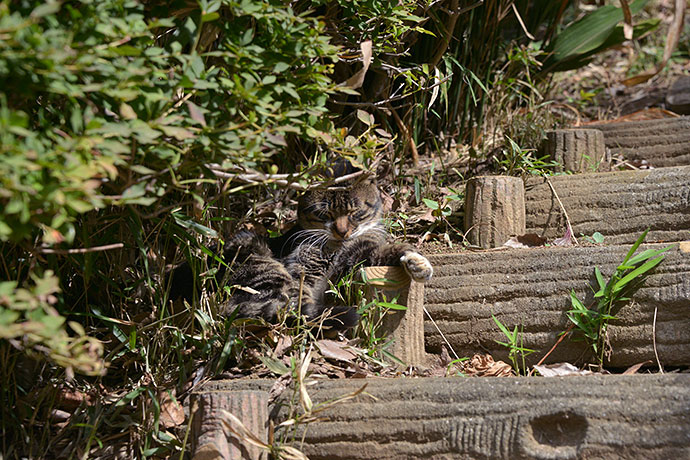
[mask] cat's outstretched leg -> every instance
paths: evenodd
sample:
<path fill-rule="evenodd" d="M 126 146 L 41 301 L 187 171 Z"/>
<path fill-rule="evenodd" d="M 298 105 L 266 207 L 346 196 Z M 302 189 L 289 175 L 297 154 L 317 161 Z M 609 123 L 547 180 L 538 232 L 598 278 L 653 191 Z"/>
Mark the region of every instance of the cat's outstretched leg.
<path fill-rule="evenodd" d="M 427 258 L 417 252 L 411 251 L 405 251 L 400 257 L 400 262 L 412 279 L 419 282 L 426 282 L 430 280 L 433 275 L 433 267 Z"/>
<path fill-rule="evenodd" d="M 390 243 L 377 235 L 370 236 L 366 235 L 346 243 L 332 265 L 331 279 L 334 280 L 343 276 L 359 263 L 363 263 L 367 266 L 382 265 L 403 266 L 414 281 L 424 282 L 429 281 L 433 274 L 433 267 L 427 258 L 415 251 L 411 245 Z"/>

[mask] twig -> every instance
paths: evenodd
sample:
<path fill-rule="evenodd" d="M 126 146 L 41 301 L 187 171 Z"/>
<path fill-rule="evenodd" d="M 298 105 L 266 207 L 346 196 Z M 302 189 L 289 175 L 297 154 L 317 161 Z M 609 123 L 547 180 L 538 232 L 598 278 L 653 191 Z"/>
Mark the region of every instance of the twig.
<path fill-rule="evenodd" d="M 206 165 L 215 176 L 219 178 L 240 181 L 252 185 L 259 185 L 268 183 L 272 183 L 296 190 L 303 191 L 315 189 L 326 189 L 331 190 L 340 188 L 334 186 L 357 178 L 369 172 L 362 170 L 319 183 L 306 186 L 301 185 L 297 180 L 302 176 L 293 174 L 265 174 L 255 171 L 248 172 L 239 170 L 231 169 L 237 172 L 228 172 L 228 170 L 220 170 L 220 165 L 210 164 Z"/>
<path fill-rule="evenodd" d="M 419 155 L 416 146 L 412 137 L 408 129 L 403 122 L 395 110 L 389 104 L 388 108 L 391 112 L 396 123 L 406 139 L 409 145 L 414 166 L 418 166 L 419 162 Z"/>
<path fill-rule="evenodd" d="M 530 40 L 534 40 L 535 38 L 527 29 L 519 13 L 515 4 L 516 3 L 511 3 L 511 6 L 514 13 L 522 29 L 525 34 Z"/>
<path fill-rule="evenodd" d="M 433 318 L 428 311 L 424 305 L 423 307 L 424 311 L 429 319 L 440 335 L 453 354 L 455 358 L 456 359 L 460 359 L 459 357 L 443 333 L 437 325 Z"/>
<path fill-rule="evenodd" d="M 543 363 L 548 357 L 555 349 L 564 339 L 570 331 L 574 328 L 575 324 L 573 322 L 561 335 L 555 344 L 551 348 L 540 360 L 532 369 L 528 375 L 532 375 L 534 371 L 534 367 L 542 365 Z"/>
<path fill-rule="evenodd" d="M 652 335 L 653 343 L 653 348 L 658 367 L 659 367 L 659 371 L 662 375 L 664 372 L 662 366 L 660 362 L 657 350 L 656 341 L 656 327 L 657 311 L 657 307 L 655 306 L 653 321 L 653 337 Z"/>
<path fill-rule="evenodd" d="M 567 229 L 570 233 L 575 245 L 580 245 L 572 230 L 572 227 L 567 212 L 556 191 L 548 177 L 544 177 L 558 203 L 565 218 L 566 222 Z"/>
<path fill-rule="evenodd" d="M 87 248 L 65 249 L 61 249 L 41 248 L 37 251 L 44 254 L 58 254 L 62 255 L 77 254 L 82 254 L 86 253 L 103 251 L 125 247 L 123 243 L 115 243 L 112 244 Z"/>
<path fill-rule="evenodd" d="M 446 29 L 444 36 L 429 64 L 431 68 L 435 68 L 443 57 L 450 43 L 455 27 L 457 19 L 459 15 L 458 6 L 459 0 L 451 0 L 449 15 L 445 25 Z"/>

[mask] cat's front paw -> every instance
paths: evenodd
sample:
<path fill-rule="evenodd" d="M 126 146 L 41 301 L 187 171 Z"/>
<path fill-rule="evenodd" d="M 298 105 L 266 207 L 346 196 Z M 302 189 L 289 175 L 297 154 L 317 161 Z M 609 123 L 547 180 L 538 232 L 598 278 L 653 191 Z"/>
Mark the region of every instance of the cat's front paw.
<path fill-rule="evenodd" d="M 411 252 L 405 252 L 400 258 L 401 263 L 413 280 L 420 282 L 425 282 L 430 280 L 433 274 L 433 267 L 427 258 L 418 253 L 409 251 Z"/>

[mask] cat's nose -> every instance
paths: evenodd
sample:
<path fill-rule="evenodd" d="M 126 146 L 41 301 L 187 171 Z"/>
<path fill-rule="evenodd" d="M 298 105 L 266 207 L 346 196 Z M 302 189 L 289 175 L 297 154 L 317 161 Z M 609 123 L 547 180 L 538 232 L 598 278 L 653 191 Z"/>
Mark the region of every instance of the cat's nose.
<path fill-rule="evenodd" d="M 342 239 L 344 239 L 348 237 L 350 233 L 350 228 L 347 216 L 342 216 L 335 219 L 334 224 L 332 228 L 334 234 Z"/>

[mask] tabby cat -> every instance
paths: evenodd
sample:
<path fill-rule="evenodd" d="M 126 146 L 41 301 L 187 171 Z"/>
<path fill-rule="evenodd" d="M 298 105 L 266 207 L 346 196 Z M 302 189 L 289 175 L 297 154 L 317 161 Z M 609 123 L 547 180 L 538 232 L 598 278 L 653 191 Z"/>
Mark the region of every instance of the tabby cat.
<path fill-rule="evenodd" d="M 319 318 L 326 310 L 330 311 L 328 326 L 340 329 L 354 326 L 358 318 L 354 307 L 331 305 L 326 296 L 330 281 L 334 282 L 351 271 L 359 263 L 369 266 L 378 265 L 402 265 L 414 280 L 425 282 L 431 278 L 433 271 L 430 262 L 409 245 L 390 243 L 382 224 L 382 199 L 376 184 L 372 178 L 365 177 L 344 186 L 342 190 L 314 190 L 306 192 L 299 201 L 297 224 L 282 237 L 268 240 L 246 231 L 241 232 L 229 241 L 223 256 L 233 270 L 228 284 L 237 286 L 225 307 L 225 314 L 238 309 L 240 317 L 260 317 L 274 322 L 280 308 L 296 308 L 300 299 L 301 313 L 310 319 Z"/>

